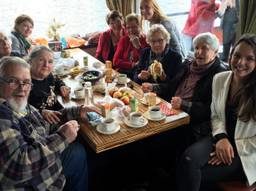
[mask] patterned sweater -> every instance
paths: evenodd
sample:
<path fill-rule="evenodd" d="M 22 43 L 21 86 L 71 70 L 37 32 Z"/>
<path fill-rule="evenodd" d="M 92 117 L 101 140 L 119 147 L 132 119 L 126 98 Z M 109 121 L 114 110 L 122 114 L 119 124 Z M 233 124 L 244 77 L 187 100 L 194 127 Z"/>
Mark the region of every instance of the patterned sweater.
<path fill-rule="evenodd" d="M 21 191 L 36 190 L 62 190 L 65 183 L 65 178 L 63 174 L 62 165 L 60 158 L 60 154 L 68 145 L 68 143 L 63 135 L 58 131 L 57 126 L 51 126 L 45 121 L 37 110 L 33 106 L 27 105 L 27 113 L 22 115 L 13 111 L 4 99 L 0 99 L 0 177 L 0 190 L 17 190 Z M 79 108 L 63 109 L 63 117 L 69 120 L 75 117 L 73 116 L 78 116 Z"/>

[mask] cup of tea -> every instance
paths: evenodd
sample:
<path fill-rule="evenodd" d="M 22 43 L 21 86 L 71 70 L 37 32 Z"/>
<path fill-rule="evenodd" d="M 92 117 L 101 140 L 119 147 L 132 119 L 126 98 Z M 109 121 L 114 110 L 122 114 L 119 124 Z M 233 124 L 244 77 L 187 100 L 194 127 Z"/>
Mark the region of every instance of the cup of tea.
<path fill-rule="evenodd" d="M 130 113 L 129 117 L 130 123 L 134 124 L 135 125 L 139 125 L 143 123 L 144 121 L 143 115 L 139 112 L 133 112 L 131 113 Z"/>
<path fill-rule="evenodd" d="M 80 87 L 74 90 L 74 94 L 76 98 L 83 98 L 85 95 L 84 88 L 82 87 Z"/>
<path fill-rule="evenodd" d="M 104 131 L 109 132 L 114 131 L 116 128 L 116 124 L 113 118 L 107 118 L 103 120 L 103 123 L 102 121 Z"/>
<path fill-rule="evenodd" d="M 117 83 L 123 85 L 127 83 L 127 75 L 125 74 L 119 74 L 117 78 Z"/>
<path fill-rule="evenodd" d="M 149 110 L 149 116 L 153 119 L 157 119 L 161 117 L 162 116 L 162 112 L 159 106 L 152 106 L 154 107 L 150 107 Z"/>

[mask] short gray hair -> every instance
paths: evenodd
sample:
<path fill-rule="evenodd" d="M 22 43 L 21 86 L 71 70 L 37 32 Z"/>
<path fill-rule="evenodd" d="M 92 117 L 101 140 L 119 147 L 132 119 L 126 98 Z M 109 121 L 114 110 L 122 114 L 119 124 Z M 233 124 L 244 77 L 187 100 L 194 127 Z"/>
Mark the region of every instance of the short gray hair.
<path fill-rule="evenodd" d="M 11 66 L 21 66 L 28 69 L 29 71 L 30 69 L 30 65 L 23 59 L 18 57 L 8 56 L 4 56 L 4 57 L 0 59 L 0 77 L 3 77 L 7 75 L 6 73 L 7 69 Z"/>
<path fill-rule="evenodd" d="M 155 24 L 151 26 L 147 34 L 146 39 L 147 43 L 151 44 L 152 39 L 151 39 L 153 34 L 157 32 L 161 33 L 166 41 L 167 45 L 168 44 L 171 37 L 169 33 L 162 24 Z"/>
<path fill-rule="evenodd" d="M 207 43 L 210 47 L 212 49 L 216 51 L 218 51 L 219 47 L 219 41 L 217 37 L 213 34 L 209 32 L 205 32 L 207 33 L 201 33 L 196 36 L 193 40 L 193 47 L 195 48 L 198 43 L 202 42 Z"/>
<path fill-rule="evenodd" d="M 32 59 L 36 58 L 41 55 L 41 53 L 45 51 L 48 52 L 52 53 L 53 55 L 53 51 L 49 48 L 46 46 L 40 45 L 42 46 L 38 46 L 34 47 L 28 57 L 28 59 L 29 63 Z"/>

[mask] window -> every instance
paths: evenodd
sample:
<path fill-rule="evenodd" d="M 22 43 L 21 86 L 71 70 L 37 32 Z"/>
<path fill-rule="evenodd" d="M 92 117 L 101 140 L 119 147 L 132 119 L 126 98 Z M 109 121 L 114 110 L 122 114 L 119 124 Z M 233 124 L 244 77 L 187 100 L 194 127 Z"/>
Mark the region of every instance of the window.
<path fill-rule="evenodd" d="M 65 24 L 61 31 L 61 35 L 79 34 L 83 36 L 87 33 L 97 31 L 102 31 L 106 29 L 107 25 L 105 21 L 105 17 L 109 10 L 106 5 L 105 0 L 74 0 L 70 1 L 62 0 L 46 0 L 42 1 L 34 0 L 0 0 L 0 5 L 1 9 L 0 14 L 0 30 L 4 31 L 8 34 L 12 29 L 14 25 L 14 21 L 17 16 L 21 14 L 26 14 L 32 17 L 34 21 L 35 26 L 33 31 L 32 36 L 37 37 L 42 36 L 46 36 L 49 24 L 53 21 L 54 17 L 58 23 L 59 22 Z"/>
<path fill-rule="evenodd" d="M 187 18 L 191 3 L 191 0 L 157 0 L 158 3 L 161 8 L 164 12 L 166 14 L 172 19 L 175 21 L 180 32 L 182 30 L 185 24 Z"/>

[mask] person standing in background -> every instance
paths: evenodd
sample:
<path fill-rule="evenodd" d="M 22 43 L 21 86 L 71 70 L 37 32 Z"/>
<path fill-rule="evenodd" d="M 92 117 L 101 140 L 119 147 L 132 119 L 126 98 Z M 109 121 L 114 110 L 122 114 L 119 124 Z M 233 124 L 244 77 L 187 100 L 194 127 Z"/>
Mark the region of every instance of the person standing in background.
<path fill-rule="evenodd" d="M 188 17 L 185 24 L 183 31 L 182 30 L 183 36 L 183 41 L 184 39 L 185 47 L 188 54 L 193 49 L 192 44 L 193 38 L 199 34 L 201 33 L 208 32 L 212 32 L 215 18 L 216 18 L 216 14 L 215 13 L 219 6 L 215 2 L 215 0 L 192 0 L 191 2 L 191 6 Z"/>
<path fill-rule="evenodd" d="M 106 31 L 102 32 L 100 35 L 98 44 L 95 57 L 99 60 L 104 63 L 106 60 L 110 60 L 112 61 L 114 54 L 116 50 L 117 45 L 121 37 L 125 35 L 126 34 L 126 30 L 124 26 L 124 22 L 123 15 L 118 11 L 114 10 L 107 14 L 106 19 L 106 21 L 110 28 Z"/>
<path fill-rule="evenodd" d="M 176 25 L 174 21 L 169 19 L 168 16 L 163 13 L 156 1 L 157 0 L 141 0 L 140 7 L 140 9 L 142 17 L 142 21 L 145 20 L 149 21 L 150 22 L 150 26 L 154 24 L 162 24 L 166 29 L 169 33 L 171 37 L 170 40 L 170 42 L 168 42 L 170 48 L 172 49 L 181 55 L 184 60 L 185 56 L 185 52 L 183 42 L 181 38 L 181 36 Z"/>
<path fill-rule="evenodd" d="M 222 0 L 221 6 L 220 7 L 217 12 L 217 16 L 222 18 L 221 25 L 223 32 L 223 51 L 221 55 L 221 59 L 225 62 L 229 61 L 228 60 L 230 49 L 233 44 L 234 44 L 236 35 L 236 26 L 239 20 L 239 0 Z"/>

